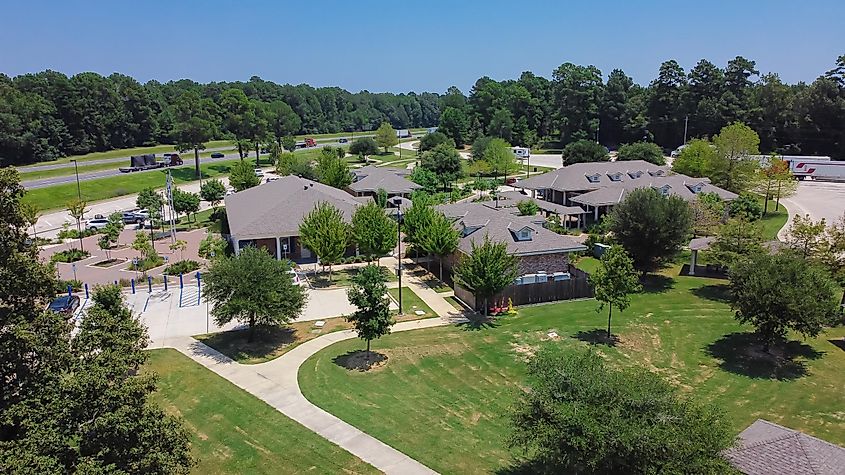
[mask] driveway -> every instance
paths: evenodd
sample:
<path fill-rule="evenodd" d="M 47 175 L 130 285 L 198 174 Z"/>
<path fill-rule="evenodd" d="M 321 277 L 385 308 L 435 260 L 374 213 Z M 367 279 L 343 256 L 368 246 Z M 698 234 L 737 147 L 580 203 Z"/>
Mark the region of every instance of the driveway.
<path fill-rule="evenodd" d="M 295 321 L 309 321 L 318 320 L 350 314 L 357 309 L 348 302 L 346 288 L 318 289 L 308 289 L 307 291 L 307 302 L 301 316 Z"/>
<path fill-rule="evenodd" d="M 779 239 L 784 240 L 785 232 L 795 214 L 808 215 L 814 220 L 825 219 L 828 224 L 832 224 L 842 219 L 845 214 L 845 183 L 816 181 L 800 181 L 796 193 L 791 197 L 781 200 L 782 204 L 786 206 L 789 211 L 790 219 L 786 225 L 779 234 Z"/>

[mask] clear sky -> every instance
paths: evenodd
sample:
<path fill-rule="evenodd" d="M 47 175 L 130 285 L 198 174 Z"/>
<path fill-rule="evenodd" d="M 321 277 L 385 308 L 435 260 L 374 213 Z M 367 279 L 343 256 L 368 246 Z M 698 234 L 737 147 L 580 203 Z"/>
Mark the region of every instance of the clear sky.
<path fill-rule="evenodd" d="M 618 66 L 643 85 L 652 79 L 663 60 L 676 59 L 687 70 L 703 57 L 721 66 L 738 54 L 756 61 L 761 72 L 777 71 L 786 82 L 811 81 L 832 67 L 838 55 L 845 54 L 845 0 L 568 1 L 432 0 L 398 1 L 352 0 L 344 1 L 100 0 L 5 0 L 0 6 L 3 18 L 0 34 L 0 71 L 11 76 L 50 68 L 69 74 L 85 71 L 125 73 L 142 81 L 190 78 L 201 82 L 247 80 L 254 75 L 280 83 L 338 86 L 354 91 L 442 91 L 454 84 L 466 93 L 477 78 L 486 75 L 496 79 L 517 78 L 525 69 L 549 78 L 553 69 L 564 62 L 596 65 L 605 75 Z"/>

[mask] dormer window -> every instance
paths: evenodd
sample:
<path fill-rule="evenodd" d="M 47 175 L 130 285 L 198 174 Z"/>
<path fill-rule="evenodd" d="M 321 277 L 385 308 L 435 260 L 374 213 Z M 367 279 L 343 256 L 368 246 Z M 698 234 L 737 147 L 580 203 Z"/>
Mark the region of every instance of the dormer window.
<path fill-rule="evenodd" d="M 665 171 L 661 169 L 656 169 L 658 170 L 649 171 L 649 174 L 652 176 L 663 176 L 665 175 Z"/>
<path fill-rule="evenodd" d="M 586 177 L 590 183 L 595 183 L 599 182 L 600 178 L 600 176 L 597 172 L 596 174 L 590 175 L 586 175 Z"/>
<path fill-rule="evenodd" d="M 656 187 L 654 188 L 664 196 L 668 196 L 670 192 L 671 188 L 671 186 L 667 184 L 660 187 Z"/>
<path fill-rule="evenodd" d="M 633 172 L 629 172 L 628 174 L 632 179 L 636 179 L 640 178 L 643 174 L 643 172 L 641 171 L 635 171 Z"/>
<path fill-rule="evenodd" d="M 700 193 L 703 188 L 706 184 L 703 182 L 698 182 L 698 183 L 689 187 L 692 192 L 696 194 Z"/>
<path fill-rule="evenodd" d="M 616 182 L 621 181 L 622 175 L 623 174 L 619 172 L 615 172 L 617 173 L 608 174 L 608 178 L 609 177 L 611 181 Z"/>
<path fill-rule="evenodd" d="M 529 228 L 525 228 L 519 232 L 519 236 L 520 240 L 527 240 L 531 239 L 530 232 Z"/>

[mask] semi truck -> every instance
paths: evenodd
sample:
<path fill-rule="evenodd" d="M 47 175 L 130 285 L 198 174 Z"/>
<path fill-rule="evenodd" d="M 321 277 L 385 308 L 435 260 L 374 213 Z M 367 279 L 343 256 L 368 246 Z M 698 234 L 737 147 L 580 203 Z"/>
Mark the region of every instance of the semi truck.
<path fill-rule="evenodd" d="M 304 140 L 296 142 L 296 148 L 306 148 L 315 147 L 317 144 L 314 138 L 305 138 Z"/>
<path fill-rule="evenodd" d="M 412 135 L 409 129 L 397 129 L 396 132 L 396 137 L 401 139 L 404 138 L 408 138 L 412 137 Z"/>
<path fill-rule="evenodd" d="M 168 153 L 163 155 L 164 161 L 158 163 L 154 154 L 147 154 L 130 157 L 130 166 L 118 168 L 121 173 L 126 173 L 149 170 L 180 165 L 184 164 L 178 153 Z"/>
<path fill-rule="evenodd" d="M 808 179 L 830 181 L 845 181 L 845 161 L 833 161 L 828 158 L 827 160 L 787 159 L 783 158 L 788 161 L 791 170 L 794 176 L 800 180 Z"/>

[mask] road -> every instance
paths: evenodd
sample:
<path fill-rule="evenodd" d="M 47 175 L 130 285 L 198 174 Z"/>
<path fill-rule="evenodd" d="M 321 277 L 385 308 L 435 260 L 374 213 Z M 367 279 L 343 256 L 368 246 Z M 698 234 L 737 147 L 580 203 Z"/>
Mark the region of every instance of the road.
<path fill-rule="evenodd" d="M 837 182 L 809 181 L 800 181 L 796 192 L 793 196 L 781 200 L 782 204 L 786 206 L 790 214 L 790 219 L 778 235 L 779 239 L 784 240 L 788 228 L 794 215 L 808 215 L 814 220 L 825 219 L 828 224 L 833 224 L 842 219 L 845 214 L 845 183 Z"/>

